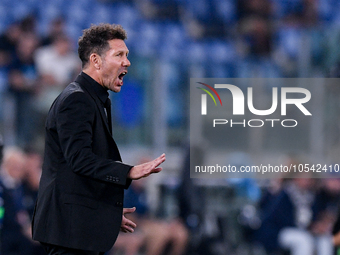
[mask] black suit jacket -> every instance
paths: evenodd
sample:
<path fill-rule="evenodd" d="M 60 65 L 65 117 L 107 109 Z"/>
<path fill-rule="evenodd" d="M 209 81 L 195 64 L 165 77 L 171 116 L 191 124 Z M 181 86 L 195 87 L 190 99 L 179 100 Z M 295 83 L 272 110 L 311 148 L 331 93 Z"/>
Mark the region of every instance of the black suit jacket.
<path fill-rule="evenodd" d="M 132 166 L 121 163 L 121 158 L 116 144 L 110 132 L 103 104 L 108 95 L 107 91 L 86 74 L 82 72 L 74 82 L 67 86 L 54 102 L 49 112 L 46 123 L 45 151 L 43 169 L 32 225 L 33 239 L 38 241 L 76 249 L 99 251 L 103 252 L 109 250 L 113 245 L 119 233 L 122 217 L 124 189 L 130 185 L 131 180 L 127 178 L 128 173 Z"/>

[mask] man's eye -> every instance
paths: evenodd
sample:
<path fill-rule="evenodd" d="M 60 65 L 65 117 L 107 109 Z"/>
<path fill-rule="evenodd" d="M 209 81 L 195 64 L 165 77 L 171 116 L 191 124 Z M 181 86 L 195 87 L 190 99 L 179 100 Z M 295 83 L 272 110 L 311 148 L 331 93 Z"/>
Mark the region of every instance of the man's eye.
<path fill-rule="evenodd" d="M 122 53 L 117 53 L 116 56 L 121 57 L 126 56 L 127 58 L 128 54 L 126 53 L 120 52 Z"/>

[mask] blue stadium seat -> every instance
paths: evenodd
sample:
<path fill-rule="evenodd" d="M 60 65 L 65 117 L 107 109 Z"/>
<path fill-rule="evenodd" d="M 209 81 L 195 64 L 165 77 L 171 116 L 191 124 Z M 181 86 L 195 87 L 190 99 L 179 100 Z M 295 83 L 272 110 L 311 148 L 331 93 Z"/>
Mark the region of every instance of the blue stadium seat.
<path fill-rule="evenodd" d="M 207 53 L 205 49 L 204 44 L 200 42 L 191 42 L 187 47 L 186 52 L 188 52 L 188 58 L 191 63 L 201 63 L 201 64 L 207 61 Z"/>
<path fill-rule="evenodd" d="M 286 27 L 279 28 L 277 32 L 277 40 L 278 38 L 276 45 L 278 49 L 282 51 L 290 57 L 292 58 L 296 58 L 298 54 L 300 45 L 301 35 L 301 29 L 295 27 L 291 27 L 285 26 Z"/>
<path fill-rule="evenodd" d="M 231 42 L 229 41 L 216 40 L 209 42 L 209 51 L 210 53 L 209 56 L 212 59 L 208 59 L 212 61 L 216 64 L 221 64 L 233 62 L 237 56 L 236 54 L 236 50 L 235 45 Z"/>
<path fill-rule="evenodd" d="M 115 10 L 115 15 L 111 15 L 112 21 L 111 23 L 116 23 L 121 24 L 124 28 L 128 28 L 127 27 L 131 29 L 137 25 L 137 23 L 141 22 L 141 16 L 138 11 L 137 9 L 132 6 L 124 4 L 119 4 L 121 5 L 116 5 L 111 7 Z M 112 13 L 114 13 L 113 11 L 112 9 Z"/>
<path fill-rule="evenodd" d="M 161 28 L 162 28 L 159 24 L 150 22 L 143 22 L 137 26 L 137 29 L 139 33 L 139 39 L 134 41 L 134 48 L 136 49 L 136 53 L 142 56 L 154 56 L 158 53 L 161 36 Z"/>
<path fill-rule="evenodd" d="M 222 19 L 224 23 L 232 23 L 236 22 L 237 18 L 236 1 L 234 0 L 214 0 L 215 9 L 216 11 L 216 15 L 217 15 Z"/>

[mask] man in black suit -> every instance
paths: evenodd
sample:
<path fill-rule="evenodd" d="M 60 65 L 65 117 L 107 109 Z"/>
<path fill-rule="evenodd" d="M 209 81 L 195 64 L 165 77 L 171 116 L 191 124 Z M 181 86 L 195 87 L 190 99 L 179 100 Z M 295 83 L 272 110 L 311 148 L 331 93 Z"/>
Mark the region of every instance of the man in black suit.
<path fill-rule="evenodd" d="M 36 206 L 32 223 L 33 239 L 41 242 L 49 254 L 102 254 L 112 247 L 120 230 L 126 232 L 133 232 L 136 225 L 125 217 L 124 214 L 133 212 L 135 208 L 123 208 L 124 189 L 128 188 L 132 180 L 142 178 L 161 171 L 159 165 L 165 161 L 165 153 L 152 161 L 136 166 L 132 166 L 122 163 L 119 151 L 115 142 L 112 138 L 110 104 L 108 97 L 108 90 L 119 92 L 123 83 L 123 78 L 126 73 L 130 63 L 127 57 L 128 50 L 125 44 L 126 32 L 120 25 L 101 24 L 85 30 L 78 42 L 78 53 L 82 63 L 82 71 L 75 81 L 68 85 L 51 106 L 46 123 L 45 152 L 43 169 Z"/>

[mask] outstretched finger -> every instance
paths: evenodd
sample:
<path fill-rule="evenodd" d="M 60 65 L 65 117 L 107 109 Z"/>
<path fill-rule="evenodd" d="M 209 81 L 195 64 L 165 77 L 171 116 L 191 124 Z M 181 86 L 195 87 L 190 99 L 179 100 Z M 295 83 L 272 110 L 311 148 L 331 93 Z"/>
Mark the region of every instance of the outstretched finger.
<path fill-rule="evenodd" d="M 165 161 L 165 154 L 163 154 L 163 155 L 157 158 L 153 161 L 155 165 L 155 167 L 159 166 L 161 164 Z"/>
<path fill-rule="evenodd" d="M 163 162 L 164 162 L 166 158 L 165 153 L 164 153 L 159 157 L 162 161 Z"/>
<path fill-rule="evenodd" d="M 134 208 L 123 208 L 123 214 L 127 214 L 132 213 L 136 210 L 136 207 L 132 207 Z"/>

